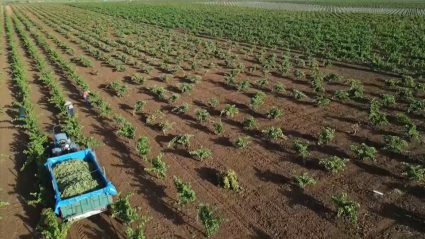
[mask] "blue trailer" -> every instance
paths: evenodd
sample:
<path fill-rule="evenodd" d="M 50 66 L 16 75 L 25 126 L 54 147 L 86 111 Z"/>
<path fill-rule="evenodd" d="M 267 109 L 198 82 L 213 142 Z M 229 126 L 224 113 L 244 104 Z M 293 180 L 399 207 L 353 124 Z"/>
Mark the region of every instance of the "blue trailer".
<path fill-rule="evenodd" d="M 50 174 L 55 195 L 55 206 L 54 210 L 56 214 L 66 221 L 70 221 L 84 218 L 107 211 L 109 206 L 113 203 L 112 196 L 117 194 L 117 191 L 115 187 L 111 182 L 107 180 L 98 163 L 94 152 L 90 149 L 86 149 L 80 151 L 59 156 L 50 158 L 47 159 L 45 166 Z M 97 172 L 101 182 L 101 188 L 76 196 L 69 198 L 61 199 L 56 179 L 53 173 L 53 169 L 57 163 L 68 161 L 69 160 L 82 160 L 94 164 L 96 174 Z"/>

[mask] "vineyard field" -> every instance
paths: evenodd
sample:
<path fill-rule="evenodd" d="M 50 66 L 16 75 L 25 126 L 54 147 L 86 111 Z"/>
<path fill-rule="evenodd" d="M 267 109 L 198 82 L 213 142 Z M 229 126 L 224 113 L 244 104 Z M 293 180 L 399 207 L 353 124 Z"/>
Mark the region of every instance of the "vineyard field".
<path fill-rule="evenodd" d="M 0 238 L 51 238 L 60 239 L 115 238 L 119 239 L 162 238 L 253 238 L 425 238 L 424 216 L 425 133 L 425 67 L 423 9 L 420 2 L 408 2 L 418 6 L 409 13 L 392 1 L 386 11 L 366 4 L 369 10 L 361 13 L 344 12 L 358 7 L 342 1 L 340 5 L 327 1 L 301 1 L 230 1 L 168 4 L 126 3 L 75 3 L 3 4 L 0 13 L 0 134 Z M 67 125 L 68 134 L 83 148 L 92 148 L 107 177 L 121 193 L 107 212 L 69 223 L 63 222 L 51 212 L 53 200 L 52 188 L 44 167 L 53 126 L 58 124 Z M 286 11 L 261 9 L 257 6 L 285 6 Z M 64 103 L 73 101 L 75 116 L 69 115 Z M 26 119 L 19 119 L 18 108 L 25 107 Z M 83 93 L 89 91 L 90 106 L 84 101 Z M 318 5 L 322 10 L 313 10 Z"/>
<path fill-rule="evenodd" d="M 157 5 L 109 3 L 103 4 L 88 3 L 86 4 L 74 4 L 73 6 L 99 12 L 113 16 L 117 16 L 139 22 L 171 28 L 180 28 L 187 32 L 199 35 L 206 35 L 273 47 L 289 48 L 303 51 L 309 55 L 322 56 L 335 60 L 366 65 L 374 69 L 400 73 L 406 73 L 410 71 L 422 72 L 424 64 L 421 48 L 425 27 L 421 24 L 414 23 L 423 21 L 424 15 L 404 16 L 388 14 L 336 14 L 324 12 L 312 12 L 272 11 L 260 9 L 243 8 L 213 5 Z"/>
<path fill-rule="evenodd" d="M 209 5 L 214 5 L 235 6 L 240 7 L 259 8 L 271 10 L 303 11 L 312 12 L 320 12 L 343 13 L 361 13 L 384 14 L 390 14 L 413 15 L 424 15 L 425 11 L 421 8 L 396 8 L 374 7 L 353 7 L 315 4 L 295 3 L 266 2 L 245 1 L 241 2 L 236 1 L 232 2 L 218 2 L 215 1 L 211 2 L 197 2 Z"/>

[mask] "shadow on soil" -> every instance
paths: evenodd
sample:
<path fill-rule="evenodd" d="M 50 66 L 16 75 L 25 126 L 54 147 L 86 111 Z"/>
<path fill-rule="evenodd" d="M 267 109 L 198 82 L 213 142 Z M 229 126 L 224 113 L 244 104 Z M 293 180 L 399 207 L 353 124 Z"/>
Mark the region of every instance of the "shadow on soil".
<path fill-rule="evenodd" d="M 291 184 L 291 179 L 287 177 L 280 174 L 278 174 L 269 170 L 265 171 L 262 171 L 258 168 L 254 167 L 255 173 L 256 176 L 261 180 L 267 182 L 271 182 L 277 184 Z"/>
<path fill-rule="evenodd" d="M 208 111 L 211 116 L 220 116 L 221 112 L 218 110 L 209 106 L 203 102 L 198 100 L 194 100 L 193 103 L 195 105 Z"/>
<path fill-rule="evenodd" d="M 272 239 L 273 237 L 266 233 L 266 232 L 259 228 L 254 227 L 256 226 L 250 225 L 253 227 L 253 231 L 254 230 L 256 235 L 255 235 L 250 238 L 255 239 Z"/>
<path fill-rule="evenodd" d="M 380 211 L 374 210 L 377 214 L 395 221 L 399 224 L 407 226 L 419 232 L 424 233 L 425 233 L 425 217 L 424 215 L 420 215 L 411 211 L 390 203 L 384 203 Z"/>
<path fill-rule="evenodd" d="M 290 152 L 285 146 L 282 142 L 269 139 L 263 137 L 261 138 L 256 138 L 252 141 L 261 146 L 266 150 L 270 152 L 277 153 L 280 157 L 282 153 L 289 154 L 290 154 Z"/>
<path fill-rule="evenodd" d="M 317 215 L 326 220 L 332 223 L 333 223 L 334 212 L 319 201 L 313 197 L 307 194 L 306 194 L 304 190 L 297 187 L 293 187 L 291 191 L 282 191 L 283 195 L 288 198 L 289 205 L 292 206 L 300 205 L 306 207 L 317 214 Z"/>
<path fill-rule="evenodd" d="M 409 182 L 404 182 L 403 181 L 399 182 L 385 183 L 385 185 L 389 190 L 398 189 L 399 189 L 415 197 L 423 200 L 424 198 L 425 200 L 425 188 L 424 188 L 420 185 L 409 185 L 408 186 Z"/>
<path fill-rule="evenodd" d="M 213 134 L 214 132 L 209 129 L 206 125 L 199 123 L 191 122 L 187 122 L 188 126 L 199 131 L 201 131 L 207 134 Z"/>
<path fill-rule="evenodd" d="M 216 138 L 212 138 L 211 141 L 215 143 L 213 144 L 216 144 L 220 145 L 224 147 L 234 147 L 232 142 L 231 141 L 228 137 L 220 136 Z"/>
<path fill-rule="evenodd" d="M 218 87 L 220 87 L 226 90 L 227 91 L 233 92 L 233 91 L 237 90 L 235 86 L 230 85 L 223 82 L 217 81 L 211 80 L 213 79 L 209 79 L 205 81 L 208 81 L 214 85 Z"/>
<path fill-rule="evenodd" d="M 291 130 L 289 130 L 284 132 L 285 135 L 292 138 L 293 137 L 299 138 L 309 141 L 314 141 L 312 142 L 316 141 L 316 138 L 313 136 L 306 134 L 301 133 L 297 131 Z"/>
<path fill-rule="evenodd" d="M 87 220 L 88 220 L 97 225 L 100 229 L 94 228 L 90 226 L 84 226 L 87 231 L 90 231 L 85 233 L 89 238 L 124 238 L 126 237 L 115 228 L 114 223 L 108 221 L 105 217 L 108 217 L 105 215 L 98 214 L 87 218 Z M 79 225 L 73 225 L 73 227 L 77 226 L 81 226 Z M 75 223 L 78 224 L 78 222 Z"/>
<path fill-rule="evenodd" d="M 331 156 L 336 156 L 342 158 L 349 158 L 350 156 L 342 150 L 337 147 L 329 145 L 316 145 L 314 144 L 309 146 L 309 150 L 314 151 L 320 152 Z"/>
<path fill-rule="evenodd" d="M 134 112 L 133 111 L 133 107 L 129 106 L 128 104 L 120 103 L 119 106 L 119 108 L 130 113 Z"/>
<path fill-rule="evenodd" d="M 215 186 L 217 186 L 219 182 L 218 178 L 219 172 L 217 169 L 206 167 L 200 167 L 202 168 L 197 168 L 196 171 L 201 179 L 209 182 Z"/>
<path fill-rule="evenodd" d="M 174 148 L 174 147 L 172 148 L 168 148 L 162 151 L 164 154 L 169 153 L 170 153 L 180 156 L 184 158 L 192 158 L 192 157 L 187 150 L 179 148 Z"/>
<path fill-rule="evenodd" d="M 401 179 L 403 178 L 399 176 L 394 174 L 387 170 L 372 164 L 369 164 L 365 162 L 355 159 L 354 159 L 350 161 L 364 171 L 368 173 L 373 175 L 377 175 L 387 177 L 392 177 L 397 179 Z"/>
<path fill-rule="evenodd" d="M 319 163 L 319 160 L 312 158 L 308 158 L 308 157 L 304 159 L 297 155 L 291 155 L 290 157 L 289 155 L 289 160 L 293 163 L 310 170 L 323 170 L 323 165 L 322 167 Z"/>

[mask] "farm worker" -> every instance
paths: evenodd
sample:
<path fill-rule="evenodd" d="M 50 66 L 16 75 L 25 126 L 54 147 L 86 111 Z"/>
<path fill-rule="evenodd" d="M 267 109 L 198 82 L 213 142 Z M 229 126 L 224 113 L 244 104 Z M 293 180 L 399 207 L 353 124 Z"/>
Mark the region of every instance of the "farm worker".
<path fill-rule="evenodd" d="M 23 125 L 25 125 L 26 111 L 24 107 L 20 107 L 19 110 L 19 116 L 21 120 L 20 123 Z"/>
<path fill-rule="evenodd" d="M 72 116 L 74 116 L 74 111 L 72 102 L 68 101 L 66 101 L 64 106 L 67 106 L 68 110 L 68 113 Z"/>
<path fill-rule="evenodd" d="M 88 98 L 90 91 L 88 90 L 83 93 L 83 97 L 87 105 L 91 104 L 90 103 Z"/>

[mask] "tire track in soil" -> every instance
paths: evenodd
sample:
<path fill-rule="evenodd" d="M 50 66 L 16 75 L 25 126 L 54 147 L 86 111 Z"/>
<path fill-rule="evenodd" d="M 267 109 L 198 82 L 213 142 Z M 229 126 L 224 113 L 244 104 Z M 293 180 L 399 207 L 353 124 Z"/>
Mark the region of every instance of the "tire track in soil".
<path fill-rule="evenodd" d="M 205 187 L 204 190 L 206 190 Z M 114 181 L 113 179 L 112 181 Z M 148 202 L 147 204 L 149 204 Z M 102 94 L 101 93 L 101 95 L 102 95 Z M 118 108 L 118 107 L 117 106 L 117 108 Z M 99 155 L 99 154 L 98 153 L 98 155 Z M 100 157 L 99 156 L 99 158 L 100 158 Z M 158 218 L 159 218 L 159 217 L 158 216 Z"/>
<path fill-rule="evenodd" d="M 75 221 L 72 226 L 73 230 L 69 230 L 68 233 L 68 239 L 87 239 L 89 238 L 85 235 L 85 231 L 84 229 L 79 221 Z"/>
<path fill-rule="evenodd" d="M 274 205 L 277 205 L 275 204 L 271 203 Z M 256 197 L 258 197 L 257 195 Z"/>

